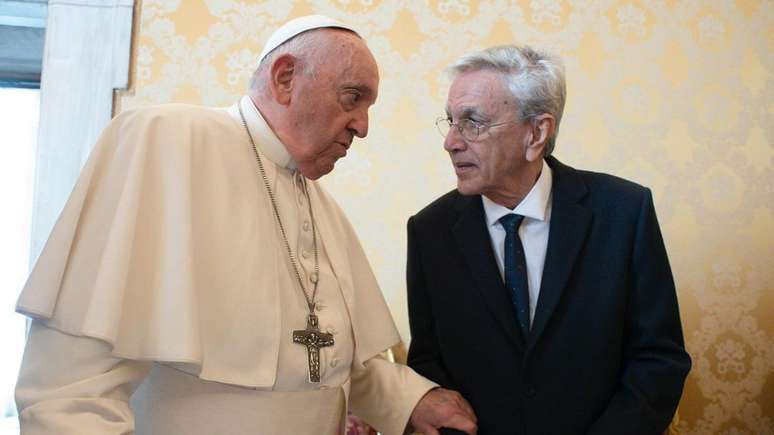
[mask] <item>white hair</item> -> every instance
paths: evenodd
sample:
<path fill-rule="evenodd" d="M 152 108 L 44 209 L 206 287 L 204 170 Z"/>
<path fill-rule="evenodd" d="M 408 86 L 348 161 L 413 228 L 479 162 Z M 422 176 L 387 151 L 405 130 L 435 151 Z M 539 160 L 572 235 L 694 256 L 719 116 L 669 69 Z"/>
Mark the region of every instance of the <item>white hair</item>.
<path fill-rule="evenodd" d="M 453 78 L 464 72 L 484 70 L 493 70 L 502 74 L 511 93 L 515 100 L 520 120 L 526 121 L 545 113 L 551 114 L 556 120 L 554 132 L 547 140 L 544 155 L 549 156 L 554 149 L 566 98 L 566 89 L 564 67 L 560 59 L 547 53 L 535 50 L 528 46 L 503 45 L 489 48 L 464 56 L 449 66 L 447 70 Z"/>
<path fill-rule="evenodd" d="M 265 79 L 261 78 L 262 73 L 270 68 L 276 59 L 285 54 L 290 54 L 296 57 L 300 62 L 301 72 L 308 75 L 314 76 L 315 70 L 322 60 L 323 46 L 330 43 L 319 30 L 325 30 L 331 28 L 315 28 L 303 32 L 284 42 L 268 53 L 260 62 L 253 74 L 250 81 L 249 89 L 263 89 L 266 84 Z M 358 34 L 346 29 L 336 28 L 334 29 L 347 32 L 357 35 Z"/>

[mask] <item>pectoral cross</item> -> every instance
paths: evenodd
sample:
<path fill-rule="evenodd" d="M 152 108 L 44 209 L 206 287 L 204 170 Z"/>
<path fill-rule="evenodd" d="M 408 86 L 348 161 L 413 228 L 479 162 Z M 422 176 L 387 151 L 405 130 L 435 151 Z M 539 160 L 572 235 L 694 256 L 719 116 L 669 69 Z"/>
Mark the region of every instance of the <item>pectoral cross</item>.
<path fill-rule="evenodd" d="M 333 334 L 320 332 L 318 322 L 318 317 L 314 314 L 309 314 L 308 317 L 306 329 L 293 331 L 293 342 L 299 344 L 305 345 L 307 349 L 309 370 L 309 382 L 320 382 L 320 366 L 319 349 L 323 347 L 328 347 L 334 344 Z"/>

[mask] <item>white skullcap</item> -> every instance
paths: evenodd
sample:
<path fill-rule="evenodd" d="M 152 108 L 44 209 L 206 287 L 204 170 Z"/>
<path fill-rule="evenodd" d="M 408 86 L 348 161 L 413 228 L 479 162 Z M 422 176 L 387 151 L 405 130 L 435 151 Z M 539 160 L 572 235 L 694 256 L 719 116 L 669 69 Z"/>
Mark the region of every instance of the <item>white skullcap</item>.
<path fill-rule="evenodd" d="M 320 28 L 339 28 L 348 30 L 358 34 L 355 29 L 338 21 L 323 15 L 310 15 L 297 18 L 289 21 L 279 28 L 271 35 L 266 44 L 258 59 L 258 64 L 273 50 L 280 45 L 301 33 L 310 30 Z"/>

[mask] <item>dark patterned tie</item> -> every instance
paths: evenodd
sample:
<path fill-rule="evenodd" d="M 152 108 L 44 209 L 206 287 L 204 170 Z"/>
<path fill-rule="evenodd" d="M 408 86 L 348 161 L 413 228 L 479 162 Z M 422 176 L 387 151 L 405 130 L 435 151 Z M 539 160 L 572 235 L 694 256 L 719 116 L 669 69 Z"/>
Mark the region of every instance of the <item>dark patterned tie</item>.
<path fill-rule="evenodd" d="M 524 216 L 513 214 L 508 214 L 499 219 L 500 223 L 506 231 L 506 235 L 504 243 L 504 277 L 505 285 L 509 291 L 512 303 L 516 312 L 525 342 L 529 332 L 529 298 L 526 260 L 522 244 L 518 234 L 518 230 L 519 226 L 523 220 Z"/>

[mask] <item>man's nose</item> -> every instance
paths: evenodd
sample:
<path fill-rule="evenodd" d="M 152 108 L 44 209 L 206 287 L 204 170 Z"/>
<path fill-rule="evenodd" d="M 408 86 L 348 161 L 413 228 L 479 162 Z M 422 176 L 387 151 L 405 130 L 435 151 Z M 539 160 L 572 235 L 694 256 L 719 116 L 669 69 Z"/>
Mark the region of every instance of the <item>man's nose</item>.
<path fill-rule="evenodd" d="M 351 132 L 356 136 L 360 138 L 364 138 L 368 135 L 369 118 L 367 110 L 363 110 L 355 114 L 348 127 Z"/>
<path fill-rule="evenodd" d="M 443 146 L 446 151 L 449 152 L 464 150 L 467 146 L 467 145 L 464 139 L 456 126 L 452 125 L 449 130 L 445 138 Z"/>

